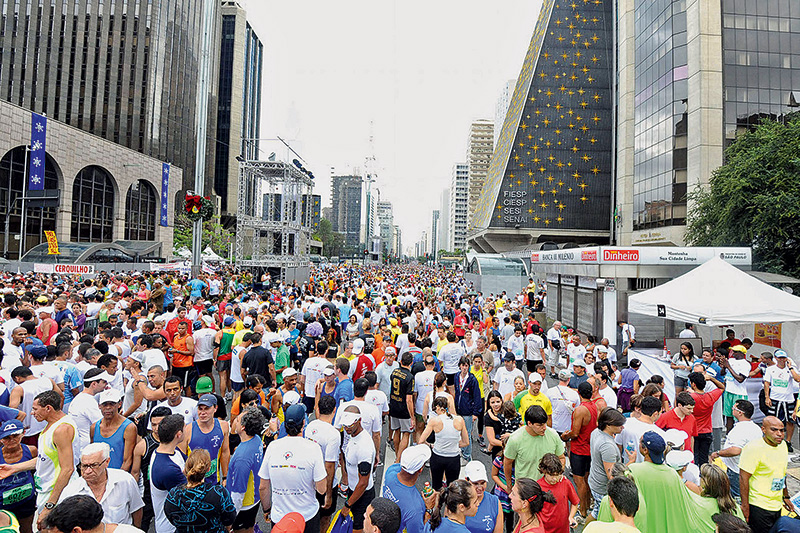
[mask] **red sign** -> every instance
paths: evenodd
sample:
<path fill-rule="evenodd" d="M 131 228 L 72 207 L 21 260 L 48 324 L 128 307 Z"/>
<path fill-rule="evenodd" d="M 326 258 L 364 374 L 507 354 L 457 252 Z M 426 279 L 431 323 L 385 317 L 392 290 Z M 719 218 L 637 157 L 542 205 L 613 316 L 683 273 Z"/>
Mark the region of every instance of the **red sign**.
<path fill-rule="evenodd" d="M 60 274 L 93 274 L 95 270 L 93 265 L 65 264 L 55 264 L 54 267 L 54 272 Z"/>
<path fill-rule="evenodd" d="M 539 262 L 540 260 L 540 254 L 538 253 L 532 253 L 531 257 L 531 261 L 534 262 Z"/>
<path fill-rule="evenodd" d="M 581 252 L 581 261 L 597 261 L 597 250 L 586 250 Z"/>
<path fill-rule="evenodd" d="M 639 262 L 639 250 L 634 249 L 608 250 L 603 249 L 603 261 L 622 262 Z"/>

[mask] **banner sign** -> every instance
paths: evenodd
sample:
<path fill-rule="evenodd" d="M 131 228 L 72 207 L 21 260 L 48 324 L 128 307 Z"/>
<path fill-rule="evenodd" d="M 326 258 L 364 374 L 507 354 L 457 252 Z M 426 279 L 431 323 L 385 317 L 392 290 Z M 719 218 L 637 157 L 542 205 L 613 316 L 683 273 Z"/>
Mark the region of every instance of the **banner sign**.
<path fill-rule="evenodd" d="M 168 226 L 168 189 L 169 185 L 170 163 L 162 163 L 162 178 L 161 199 L 160 226 Z"/>
<path fill-rule="evenodd" d="M 56 233 L 53 231 L 44 231 L 48 246 L 48 255 L 60 255 Z"/>
<path fill-rule="evenodd" d="M 76 274 L 80 275 L 93 274 L 95 273 L 95 269 L 94 265 L 66 264 L 46 264 L 34 263 L 34 272 L 38 273 L 59 274 Z"/>
<path fill-rule="evenodd" d="M 46 133 L 47 119 L 43 116 L 32 112 L 31 117 L 30 165 L 29 169 L 28 190 L 44 190 L 44 183 L 46 144 Z"/>
<path fill-rule="evenodd" d="M 730 264 L 742 266 L 750 266 L 752 259 L 751 248 L 679 247 L 604 247 L 575 248 L 559 250 L 537 251 L 531 253 L 531 263 L 583 264 L 628 264 L 651 265 L 699 265 L 714 257 L 719 257 Z"/>
<path fill-rule="evenodd" d="M 781 323 L 755 323 L 755 337 L 754 341 L 756 344 L 760 344 L 776 348 L 781 348 Z"/>

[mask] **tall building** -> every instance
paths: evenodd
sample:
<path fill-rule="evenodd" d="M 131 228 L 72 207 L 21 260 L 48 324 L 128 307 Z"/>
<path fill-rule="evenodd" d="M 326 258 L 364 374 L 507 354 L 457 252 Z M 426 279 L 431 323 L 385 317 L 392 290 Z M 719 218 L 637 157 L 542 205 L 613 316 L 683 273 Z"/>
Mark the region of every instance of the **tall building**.
<path fill-rule="evenodd" d="M 4 2 L 0 22 L 0 98 L 183 169 L 183 186 L 193 188 L 195 164 L 197 108 L 203 22 L 203 0 L 147 0 L 66 1 L 17 0 Z M 208 146 L 214 146 L 217 111 L 217 61 L 220 38 L 219 7 L 215 2 L 210 57 L 208 124 Z M 213 150 L 208 150 L 205 193 L 210 192 L 213 181 Z"/>
<path fill-rule="evenodd" d="M 380 200 L 380 190 L 373 186 L 375 179 L 368 175 L 365 180 L 367 186 L 363 189 L 361 221 L 360 241 L 368 249 L 368 243 L 371 243 L 373 237 L 379 235 L 378 219 L 377 214 L 377 206 Z"/>
<path fill-rule="evenodd" d="M 467 230 L 469 204 L 468 200 L 469 196 L 468 164 L 458 163 L 453 166 L 449 198 L 449 226 L 450 226 L 448 250 L 453 251 L 457 249 L 465 250 Z"/>
<path fill-rule="evenodd" d="M 467 230 L 474 229 L 472 214 L 476 212 L 489 168 L 493 151 L 493 133 L 494 127 L 492 122 L 488 120 L 479 120 L 471 123 L 467 149 L 468 185 Z"/>
<path fill-rule="evenodd" d="M 221 9 L 221 44 L 219 48 L 218 103 L 216 131 L 214 177 L 214 192 L 220 197 L 223 222 L 233 217 L 237 209 L 238 169 L 237 155 L 249 161 L 259 159 L 259 147 L 261 108 L 263 45 L 247 19 L 245 10 L 235 1 L 223 1 Z"/>
<path fill-rule="evenodd" d="M 426 231 L 423 231 L 420 239 L 418 242 L 418 248 L 417 257 L 423 256 L 428 253 L 428 235 Z"/>
<path fill-rule="evenodd" d="M 493 148 L 495 148 L 499 139 L 505 119 L 514 91 L 516 84 L 516 80 L 508 80 L 504 86 L 496 102 L 493 133 Z"/>
<path fill-rule="evenodd" d="M 439 248 L 438 247 L 439 242 L 438 240 L 439 234 L 440 212 L 439 210 L 433 210 L 432 215 L 431 229 L 430 236 L 430 253 L 435 256 L 438 252 Z"/>
<path fill-rule="evenodd" d="M 401 229 L 396 224 L 393 228 L 393 238 L 392 242 L 393 248 L 393 252 L 397 258 L 401 258 L 405 255 L 403 254 L 402 241 L 402 234 Z"/>
<path fill-rule="evenodd" d="M 379 201 L 377 204 L 377 213 L 379 232 L 383 252 L 388 253 L 392 253 L 393 229 L 394 223 L 392 202 L 387 201 Z"/>
<path fill-rule="evenodd" d="M 469 243 L 478 252 L 498 252 L 546 241 L 565 242 L 608 242 L 610 235 L 612 192 L 612 117 L 614 70 L 613 0 L 568 3 L 544 0 L 503 126 L 474 218 L 475 231 L 470 234 Z"/>
<path fill-rule="evenodd" d="M 361 176 L 353 175 L 345 176 L 332 176 L 331 191 L 331 221 L 334 231 L 341 233 L 344 237 L 346 247 L 351 248 L 351 252 L 358 248 L 360 243 L 361 224 L 362 180 Z"/>
<path fill-rule="evenodd" d="M 800 88 L 800 3 L 775 0 L 754 2 L 693 0 L 677 3 L 666 0 L 643 2 L 620 0 L 619 5 L 619 109 L 617 143 L 617 241 L 621 244 L 684 244 L 687 212 L 692 209 L 686 193 L 706 185 L 714 170 L 724 163 L 723 149 L 742 131 L 746 131 L 764 117 L 780 119 L 792 110 L 788 106 L 791 91 Z"/>
<path fill-rule="evenodd" d="M 450 239 L 451 232 L 450 215 L 450 189 L 446 188 L 441 192 L 440 207 L 440 213 L 439 234 L 437 239 L 439 248 L 446 251 L 452 251 L 450 247 L 451 246 Z"/>

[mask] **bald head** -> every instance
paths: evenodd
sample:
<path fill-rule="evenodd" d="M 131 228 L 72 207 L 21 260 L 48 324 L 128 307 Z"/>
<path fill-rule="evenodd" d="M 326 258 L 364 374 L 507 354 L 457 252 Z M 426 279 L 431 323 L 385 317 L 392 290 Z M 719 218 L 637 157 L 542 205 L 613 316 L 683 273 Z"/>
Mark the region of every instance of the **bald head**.
<path fill-rule="evenodd" d="M 774 416 L 766 416 L 762 422 L 762 431 L 764 440 L 771 446 L 775 447 L 780 446 L 784 438 L 784 423 Z"/>

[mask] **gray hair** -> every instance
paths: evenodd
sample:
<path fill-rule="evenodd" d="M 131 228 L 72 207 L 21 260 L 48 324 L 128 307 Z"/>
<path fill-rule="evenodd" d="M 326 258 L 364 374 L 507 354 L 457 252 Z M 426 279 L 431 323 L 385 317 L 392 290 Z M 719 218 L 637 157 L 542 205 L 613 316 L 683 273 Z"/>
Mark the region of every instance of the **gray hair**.
<path fill-rule="evenodd" d="M 109 444 L 105 442 L 97 442 L 86 445 L 82 448 L 81 453 L 81 458 L 98 453 L 102 453 L 102 460 L 110 459 L 110 453 L 111 449 Z"/>

